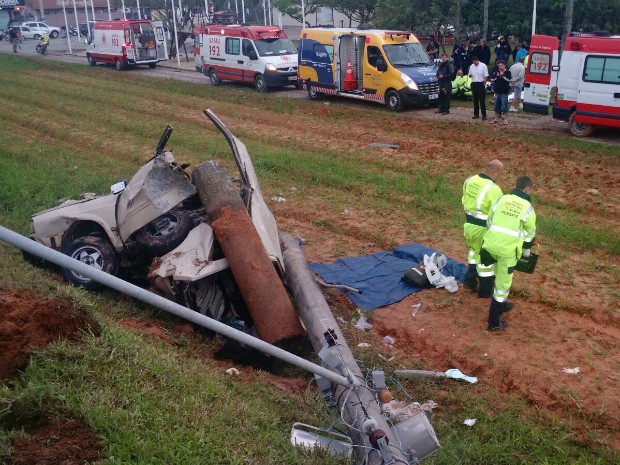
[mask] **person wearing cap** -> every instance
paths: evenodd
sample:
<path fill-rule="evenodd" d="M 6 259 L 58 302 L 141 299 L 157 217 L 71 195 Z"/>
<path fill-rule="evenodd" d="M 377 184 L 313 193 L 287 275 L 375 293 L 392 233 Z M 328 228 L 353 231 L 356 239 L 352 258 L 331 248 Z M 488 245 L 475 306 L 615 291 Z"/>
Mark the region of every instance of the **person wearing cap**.
<path fill-rule="evenodd" d="M 516 63 L 511 66 L 510 69 L 511 78 L 510 83 L 513 89 L 513 98 L 512 103 L 509 109 L 509 112 L 518 112 L 517 108 L 521 109 L 523 108 L 522 101 L 522 93 L 524 84 L 525 74 L 525 67 L 523 63 L 525 59 L 525 56 L 521 56 Z"/>

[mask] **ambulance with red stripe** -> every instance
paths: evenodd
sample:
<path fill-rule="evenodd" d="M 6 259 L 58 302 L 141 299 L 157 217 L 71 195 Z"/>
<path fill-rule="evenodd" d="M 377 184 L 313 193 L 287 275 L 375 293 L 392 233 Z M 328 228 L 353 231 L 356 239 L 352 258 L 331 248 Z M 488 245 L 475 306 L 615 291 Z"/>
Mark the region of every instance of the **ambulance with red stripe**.
<path fill-rule="evenodd" d="M 218 85 L 225 80 L 252 83 L 258 92 L 265 92 L 272 88 L 297 85 L 297 49 L 281 28 L 271 26 L 221 25 L 198 26 L 194 27 L 194 41 L 195 69 L 209 78 L 213 85 Z"/>
<path fill-rule="evenodd" d="M 547 115 L 549 103 L 552 93 L 556 96 L 552 111 L 554 119 L 568 121 L 570 132 L 577 137 L 590 136 L 596 126 L 620 128 L 620 37 L 602 33 L 571 33 L 567 39 L 558 62 L 559 54 L 559 41 L 555 36 L 534 35 L 531 41 L 524 93 L 524 111 Z"/>
<path fill-rule="evenodd" d="M 154 22 L 149 20 L 111 20 L 109 21 L 96 21 L 90 32 L 90 37 L 86 39 L 87 46 L 86 53 L 89 65 L 94 66 L 98 63 L 113 64 L 119 72 L 129 66 L 145 64 L 154 69 L 158 62 L 167 59 L 167 52 L 163 24 L 159 21 Z"/>

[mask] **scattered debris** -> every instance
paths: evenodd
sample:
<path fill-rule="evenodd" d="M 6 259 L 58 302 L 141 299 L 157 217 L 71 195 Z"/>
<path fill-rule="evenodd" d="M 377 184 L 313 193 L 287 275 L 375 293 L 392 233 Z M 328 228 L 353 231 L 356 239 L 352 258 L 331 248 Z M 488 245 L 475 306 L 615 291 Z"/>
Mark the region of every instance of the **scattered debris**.
<path fill-rule="evenodd" d="M 365 331 L 373 328 L 372 324 L 368 323 L 365 316 L 361 316 L 358 320 L 354 327 L 360 330 Z"/>
<path fill-rule="evenodd" d="M 359 342 L 358 347 L 363 348 L 367 348 L 371 347 L 371 344 L 367 343 L 360 343 Z"/>
<path fill-rule="evenodd" d="M 597 189 L 588 189 L 586 192 L 589 194 L 597 196 L 601 194 L 600 193 Z"/>
<path fill-rule="evenodd" d="M 280 195 L 271 198 L 272 201 L 277 202 L 285 202 L 286 200 L 285 198 Z"/>
<path fill-rule="evenodd" d="M 470 427 L 471 427 L 476 423 L 476 419 L 465 419 L 463 423 L 464 424 Z"/>
<path fill-rule="evenodd" d="M 580 369 L 579 367 L 576 367 L 572 368 L 563 368 L 563 372 L 569 374 L 576 374 L 580 373 Z"/>
<path fill-rule="evenodd" d="M 303 245 L 307 244 L 307 240 L 300 236 L 301 235 L 296 235 L 294 239 L 301 245 Z"/>
<path fill-rule="evenodd" d="M 342 215 L 347 216 L 348 216 L 352 213 L 347 209 L 346 208 L 342 211 Z"/>
<path fill-rule="evenodd" d="M 393 346 L 395 343 L 395 339 L 392 337 L 388 335 L 387 335 L 383 338 L 382 343 L 383 345 L 389 347 L 393 347 Z"/>
<path fill-rule="evenodd" d="M 430 412 L 434 409 L 438 407 L 438 404 L 433 400 L 428 400 L 420 405 L 421 409 L 425 411 Z"/>
<path fill-rule="evenodd" d="M 227 368 L 226 373 L 229 375 L 239 376 L 240 372 L 235 368 L 233 367 L 228 369 Z"/>
<path fill-rule="evenodd" d="M 389 358 L 386 357 L 381 354 L 378 353 L 377 356 L 386 361 L 389 362 L 393 361 L 395 358 L 395 356 L 393 356 Z"/>
<path fill-rule="evenodd" d="M 391 393 L 388 389 L 383 389 L 379 394 L 379 399 L 382 404 L 386 404 L 391 402 L 393 399 L 393 397 Z"/>
<path fill-rule="evenodd" d="M 460 370 L 456 369 L 450 369 L 445 372 L 445 375 L 449 378 L 459 380 L 463 380 L 473 384 L 478 382 L 478 378 L 469 376 L 463 374 Z"/>
<path fill-rule="evenodd" d="M 421 303 L 416 303 L 418 304 L 412 304 L 411 306 L 413 309 L 412 317 L 416 318 L 415 317 L 420 309 Z"/>
<path fill-rule="evenodd" d="M 415 370 L 395 370 L 394 375 L 399 378 L 418 379 L 424 379 L 438 381 L 446 381 L 447 377 L 446 373 L 439 371 Z"/>
<path fill-rule="evenodd" d="M 383 142 L 373 142 L 368 144 L 368 146 L 373 147 L 381 148 L 400 149 L 400 145 L 399 144 Z"/>

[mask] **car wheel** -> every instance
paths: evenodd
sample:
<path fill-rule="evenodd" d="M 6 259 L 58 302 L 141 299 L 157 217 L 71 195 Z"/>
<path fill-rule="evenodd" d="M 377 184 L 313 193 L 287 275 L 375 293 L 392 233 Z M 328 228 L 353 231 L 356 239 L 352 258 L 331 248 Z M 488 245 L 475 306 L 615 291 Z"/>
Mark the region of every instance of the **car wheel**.
<path fill-rule="evenodd" d="M 268 89 L 264 76 L 259 74 L 255 78 L 254 85 L 255 83 L 255 89 L 259 92 L 267 92 Z"/>
<path fill-rule="evenodd" d="M 116 60 L 115 58 L 115 66 L 116 70 L 121 71 L 123 71 L 125 67 L 121 61 L 117 58 Z"/>
<path fill-rule="evenodd" d="M 391 90 L 386 94 L 385 101 L 386 105 L 390 111 L 396 112 L 402 110 L 402 101 L 400 95 L 395 90 Z"/>
<path fill-rule="evenodd" d="M 594 126 L 590 124 L 577 122 L 576 119 L 576 112 L 572 112 L 570 116 L 569 121 L 569 129 L 572 135 L 579 137 L 586 137 L 591 136 L 594 131 Z"/>
<path fill-rule="evenodd" d="M 156 256 L 161 256 L 175 248 L 186 238 L 191 228 L 191 221 L 188 213 L 181 210 L 174 210 L 155 219 L 140 229 L 136 235 L 136 241 L 148 248 L 151 253 Z"/>
<path fill-rule="evenodd" d="M 157 67 L 157 63 L 149 63 L 149 68 L 151 69 L 155 69 Z"/>
<path fill-rule="evenodd" d="M 211 69 L 209 72 L 209 76 L 211 84 L 215 86 L 217 86 L 221 84 L 221 80 L 219 78 L 215 69 Z"/>
<path fill-rule="evenodd" d="M 64 253 L 70 257 L 104 272 L 114 275 L 118 272 L 119 261 L 115 251 L 110 242 L 104 238 L 93 236 L 84 236 L 76 239 L 65 248 Z M 83 287 L 88 290 L 95 290 L 104 286 L 88 277 L 87 277 L 64 267 L 63 272 L 64 278 L 72 284 L 79 287 Z"/>
<path fill-rule="evenodd" d="M 308 95 L 310 99 L 315 101 L 322 100 L 323 96 L 323 93 L 316 91 L 316 88 L 312 87 L 311 83 L 309 81 L 306 85 L 308 93 Z"/>
<path fill-rule="evenodd" d="M 57 38 L 59 35 L 58 31 L 53 31 L 50 33 L 50 37 L 53 38 Z"/>

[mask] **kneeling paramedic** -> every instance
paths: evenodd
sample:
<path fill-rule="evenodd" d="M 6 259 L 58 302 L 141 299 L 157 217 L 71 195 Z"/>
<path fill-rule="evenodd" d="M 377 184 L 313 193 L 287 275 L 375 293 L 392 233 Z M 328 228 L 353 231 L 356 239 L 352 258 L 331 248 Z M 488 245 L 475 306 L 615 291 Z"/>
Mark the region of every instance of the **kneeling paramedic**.
<path fill-rule="evenodd" d="M 536 231 L 536 215 L 530 199 L 533 183 L 532 179 L 526 176 L 520 176 L 516 182 L 516 188 L 509 194 L 504 195 L 492 206 L 487 223 L 489 229 L 484 236 L 481 252 L 481 261 L 486 264 L 494 262 L 495 284 L 488 317 L 488 331 L 503 330 L 509 325 L 500 319 L 502 314 L 512 309 L 513 305 L 507 301 L 512 281 L 513 273 L 519 257 L 529 257 L 531 248 Z"/>
<path fill-rule="evenodd" d="M 503 163 L 498 160 L 491 160 L 486 166 L 482 172 L 466 179 L 463 186 L 462 203 L 465 215 L 464 234 L 469 249 L 468 258 L 468 267 L 463 284 L 465 288 L 474 291 L 478 290 L 478 297 L 487 298 L 492 296 L 494 276 L 493 265 L 483 265 L 480 261 L 480 251 L 484 237 L 487 231 L 487 219 L 492 206 L 503 194 L 501 188 L 494 182 L 504 169 Z M 478 288 L 478 278 L 481 283 Z"/>

